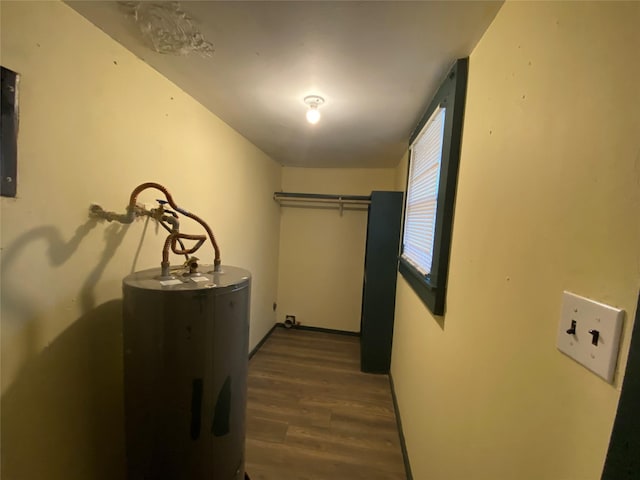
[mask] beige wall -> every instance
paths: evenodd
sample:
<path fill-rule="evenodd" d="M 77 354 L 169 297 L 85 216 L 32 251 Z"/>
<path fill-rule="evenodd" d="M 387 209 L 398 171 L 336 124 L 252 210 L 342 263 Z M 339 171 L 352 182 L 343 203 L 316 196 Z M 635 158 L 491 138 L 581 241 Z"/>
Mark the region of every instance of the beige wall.
<path fill-rule="evenodd" d="M 620 376 L 613 387 L 557 351 L 555 341 L 564 289 L 625 309 L 626 321 L 618 371 L 624 370 L 640 281 L 640 104 L 638 50 L 640 43 L 640 3 L 517 3 L 505 4 L 471 56 L 466 113 L 453 236 L 446 315 L 436 321 L 401 277 L 398 283 L 392 369 L 413 473 L 416 480 L 509 479 L 587 480 L 600 478 L 619 396 Z"/>
<path fill-rule="evenodd" d="M 1 199 L 2 219 L 2 477 L 8 480 L 47 479 L 109 479 L 124 478 L 120 309 L 121 279 L 133 270 L 158 266 L 165 232 L 141 221 L 129 226 L 90 222 L 86 213 L 92 201 L 114 210 L 124 210 L 131 189 L 143 181 L 156 181 L 167 186 L 180 206 L 197 213 L 211 224 L 221 247 L 223 262 L 248 268 L 252 273 L 251 346 L 255 345 L 276 321 L 271 305 L 276 298 L 279 209 L 271 199 L 273 191 L 280 189 L 280 167 L 206 109 L 62 3 L 28 2 L 17 4 L 2 1 L 2 65 L 21 73 L 18 199 Z M 210 263 L 214 252 L 207 244 L 197 255 Z M 141 201 L 154 202 L 156 192 L 141 195 Z"/>
<path fill-rule="evenodd" d="M 360 331 L 360 318 L 367 217 L 367 210 L 344 210 L 342 217 L 337 207 L 318 208 L 281 207 L 281 220 L 278 301 L 278 321 L 283 322 L 286 314 L 293 314 L 303 325 L 355 332 Z M 283 192 L 368 195 L 374 190 L 394 190 L 395 169 L 323 169 L 283 168 L 282 179 Z"/>

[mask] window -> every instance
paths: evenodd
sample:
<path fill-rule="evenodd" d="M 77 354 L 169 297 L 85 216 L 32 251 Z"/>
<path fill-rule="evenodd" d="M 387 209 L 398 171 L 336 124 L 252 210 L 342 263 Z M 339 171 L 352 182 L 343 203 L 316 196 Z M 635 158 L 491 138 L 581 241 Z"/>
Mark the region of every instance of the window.
<path fill-rule="evenodd" d="M 445 108 L 439 106 L 433 113 L 418 136 L 410 147 L 411 163 L 408 178 L 408 190 L 405 214 L 405 226 L 403 237 L 403 250 L 402 257 L 423 275 L 430 275 L 433 256 L 433 243 L 437 200 L 444 128 Z"/>
<path fill-rule="evenodd" d="M 399 265 L 399 270 L 429 309 L 436 315 L 442 315 L 444 311 L 453 215 L 461 141 L 467 78 L 468 59 L 460 59 L 455 64 L 438 90 L 410 139 L 409 152 L 409 164 L 402 248 Z"/>

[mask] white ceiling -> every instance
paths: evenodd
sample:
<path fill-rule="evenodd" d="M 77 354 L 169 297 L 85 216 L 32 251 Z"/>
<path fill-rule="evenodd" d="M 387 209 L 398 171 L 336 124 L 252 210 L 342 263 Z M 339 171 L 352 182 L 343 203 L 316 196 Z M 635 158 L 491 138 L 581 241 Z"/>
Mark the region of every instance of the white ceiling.
<path fill-rule="evenodd" d="M 192 96 L 278 162 L 290 166 L 325 167 L 390 167 L 396 165 L 406 149 L 408 138 L 446 72 L 457 58 L 468 56 L 500 8 L 502 1 L 409 1 L 371 1 L 367 2 L 299 1 L 224 1 L 181 2 L 181 7 L 195 22 L 207 41 L 213 44 L 216 52 L 208 58 L 195 54 L 180 56 L 157 53 L 146 45 L 133 19 L 115 2 L 91 1 L 68 1 L 69 5 Z M 309 94 L 322 95 L 326 101 L 321 108 L 322 118 L 318 124 L 310 125 L 305 120 L 306 107 L 302 99 Z"/>

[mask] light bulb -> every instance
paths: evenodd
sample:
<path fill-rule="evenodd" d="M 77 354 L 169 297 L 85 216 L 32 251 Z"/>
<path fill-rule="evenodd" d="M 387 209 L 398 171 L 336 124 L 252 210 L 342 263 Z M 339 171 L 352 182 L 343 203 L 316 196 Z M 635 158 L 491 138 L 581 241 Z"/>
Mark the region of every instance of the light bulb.
<path fill-rule="evenodd" d="M 320 112 L 319 111 L 316 106 L 311 106 L 307 112 L 306 113 L 306 118 L 308 122 L 312 124 L 316 124 L 319 120 L 321 116 Z"/>
<path fill-rule="evenodd" d="M 310 95 L 304 98 L 304 102 L 308 107 L 306 114 L 306 118 L 308 122 L 312 124 L 316 124 L 319 120 L 321 116 L 320 112 L 318 107 L 324 103 L 324 98 L 317 95 Z"/>

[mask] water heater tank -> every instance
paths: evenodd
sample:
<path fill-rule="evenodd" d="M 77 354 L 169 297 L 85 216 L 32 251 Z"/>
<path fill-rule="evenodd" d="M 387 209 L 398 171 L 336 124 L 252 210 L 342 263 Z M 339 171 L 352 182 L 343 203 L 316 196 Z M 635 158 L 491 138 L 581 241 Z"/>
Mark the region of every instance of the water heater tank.
<path fill-rule="evenodd" d="M 247 270 L 223 265 L 221 273 L 213 273 L 213 266 L 202 266 L 201 271 L 206 273 L 178 276 L 172 280 L 160 280 L 160 268 L 135 273 L 123 279 L 124 313 L 123 327 L 126 447 L 128 480 L 240 480 L 245 478 L 244 455 L 249 321 L 250 275 Z"/>

